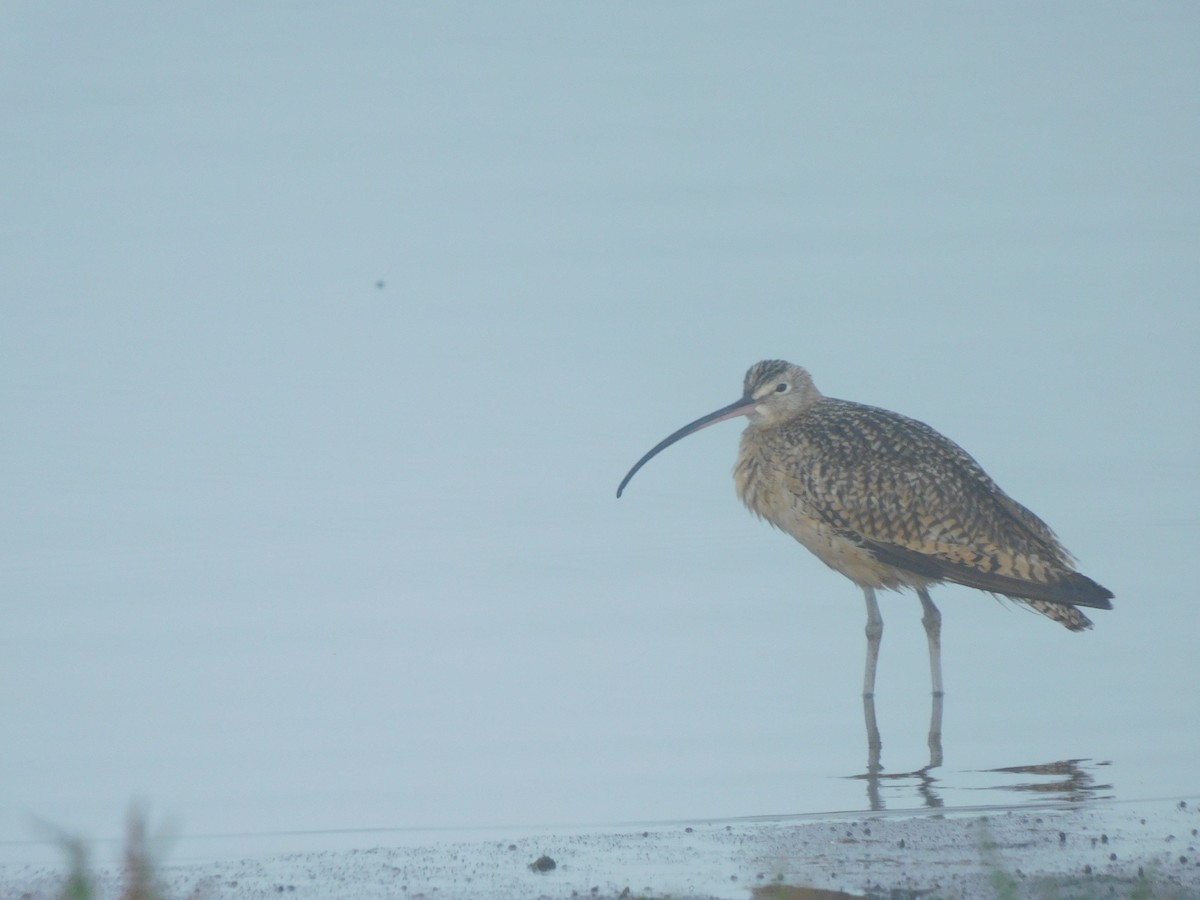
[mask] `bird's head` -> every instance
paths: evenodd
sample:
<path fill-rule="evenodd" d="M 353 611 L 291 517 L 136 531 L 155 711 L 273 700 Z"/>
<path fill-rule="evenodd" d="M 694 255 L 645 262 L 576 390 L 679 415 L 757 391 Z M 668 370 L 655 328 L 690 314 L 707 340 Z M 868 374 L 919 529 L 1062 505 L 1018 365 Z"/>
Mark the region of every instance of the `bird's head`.
<path fill-rule="evenodd" d="M 754 425 L 767 426 L 788 420 L 816 403 L 822 396 L 815 386 L 809 373 L 802 367 L 780 360 L 765 360 L 755 364 L 747 371 L 744 381 L 744 394 L 741 402 L 747 407 L 744 413 Z"/>
<path fill-rule="evenodd" d="M 786 421 L 816 403 L 822 397 L 804 368 L 779 360 L 766 360 L 753 365 L 745 375 L 743 396 L 737 401 L 700 418 L 671 434 L 645 454 L 631 469 L 622 481 L 617 492 L 618 497 L 635 474 L 648 460 L 671 444 L 693 433 L 718 422 L 740 416 L 748 417 L 752 425 L 759 427 L 768 426 Z"/>

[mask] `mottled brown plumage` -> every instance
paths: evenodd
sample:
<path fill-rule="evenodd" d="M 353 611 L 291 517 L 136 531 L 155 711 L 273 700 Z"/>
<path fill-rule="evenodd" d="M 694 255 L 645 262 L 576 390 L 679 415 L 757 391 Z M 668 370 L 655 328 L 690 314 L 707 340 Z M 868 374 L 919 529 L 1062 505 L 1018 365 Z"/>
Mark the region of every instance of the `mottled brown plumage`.
<path fill-rule="evenodd" d="M 743 398 L 675 432 L 639 460 L 622 483 L 617 495 L 646 461 L 666 446 L 707 425 L 742 414 L 748 417 L 734 476 L 739 496 L 752 512 L 794 537 L 819 558 L 863 588 L 867 601 L 869 652 L 864 694 L 873 692 L 874 659 L 882 626 L 874 595 L 875 588 L 915 588 L 925 608 L 935 692 L 940 693 L 939 615 L 927 595 L 928 586 L 948 581 L 1011 597 L 1077 632 L 1092 626 L 1078 606 L 1111 609 L 1111 592 L 1075 570 L 1074 561 L 1050 528 L 1036 515 L 1005 494 L 966 451 L 925 424 L 890 411 L 823 396 L 805 369 L 780 360 L 758 362 L 746 374 Z"/>

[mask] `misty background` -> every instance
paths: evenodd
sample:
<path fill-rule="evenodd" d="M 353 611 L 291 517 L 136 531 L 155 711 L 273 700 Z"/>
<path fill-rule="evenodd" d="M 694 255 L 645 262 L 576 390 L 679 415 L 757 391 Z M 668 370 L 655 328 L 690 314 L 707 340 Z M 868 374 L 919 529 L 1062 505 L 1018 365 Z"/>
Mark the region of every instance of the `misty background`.
<path fill-rule="evenodd" d="M 1196 794 L 1198 612 L 1189 567 L 1200 532 L 1197 404 L 1200 259 L 1200 12 L 1191 4 L 410 3 L 13 4 L 0 7 L 0 497 L 0 845 L 6 858 L 27 859 L 45 821 L 95 837 L 117 834 L 131 801 L 173 820 L 180 835 L 252 836 L 297 831 L 612 823 L 865 809 L 861 673 L 865 616 L 860 590 L 740 508 L 730 478 L 739 424 L 711 428 L 655 458 L 617 502 L 615 485 L 640 454 L 675 428 L 740 396 L 743 371 L 760 358 L 804 364 L 824 393 L 894 409 L 929 423 L 968 449 L 1010 494 L 1046 519 L 1116 602 L 1085 635 L 963 587 L 934 591 L 944 616 L 945 764 L 931 773 L 946 806 L 1023 803 L 1033 798 L 990 769 L 1079 759 L 1096 797 L 1143 799 Z M 907 772 L 928 763 L 928 662 L 916 596 L 888 593 L 876 700 L 888 771 Z M 914 778 L 887 785 L 889 809 L 923 805 Z"/>

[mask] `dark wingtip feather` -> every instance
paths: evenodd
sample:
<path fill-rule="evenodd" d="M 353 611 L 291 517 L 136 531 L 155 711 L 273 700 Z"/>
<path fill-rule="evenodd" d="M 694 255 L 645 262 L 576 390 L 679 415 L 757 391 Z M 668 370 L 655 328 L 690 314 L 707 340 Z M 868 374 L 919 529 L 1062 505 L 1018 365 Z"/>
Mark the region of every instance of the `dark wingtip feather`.
<path fill-rule="evenodd" d="M 943 577 L 950 581 L 1018 599 L 1039 601 L 1073 607 L 1079 606 L 1098 609 L 1111 610 L 1113 593 L 1086 576 L 1074 572 L 1065 574 L 1056 581 L 1040 582 L 1023 580 L 1015 577 L 979 572 L 964 566 L 948 564 L 943 566 Z"/>
<path fill-rule="evenodd" d="M 1114 597 L 1114 593 L 1081 573 L 1070 573 L 1056 584 L 1063 589 L 1065 602 L 1075 605 L 1107 610 L 1111 610 L 1113 606 L 1111 601 Z"/>

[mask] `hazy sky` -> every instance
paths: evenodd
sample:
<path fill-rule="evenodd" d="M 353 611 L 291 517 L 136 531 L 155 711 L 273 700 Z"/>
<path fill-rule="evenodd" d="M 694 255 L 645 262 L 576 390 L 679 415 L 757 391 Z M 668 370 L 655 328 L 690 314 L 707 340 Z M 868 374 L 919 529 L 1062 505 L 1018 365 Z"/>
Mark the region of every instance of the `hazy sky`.
<path fill-rule="evenodd" d="M 944 589 L 947 793 L 982 768 L 1082 757 L 1110 760 L 1116 796 L 1160 796 L 1195 786 L 1197 608 L 1187 574 L 1200 528 L 1197 448 L 1200 316 L 1200 10 L 1193 4 L 422 3 L 6 3 L 0 6 L 0 460 L 0 722 L 0 841 L 29 838 L 32 815 L 99 834 L 115 830 L 133 798 L 176 817 L 185 832 L 564 822 L 822 811 L 862 802 L 853 774 L 864 755 L 859 697 L 863 615 L 860 591 L 739 508 L 729 479 L 738 425 L 710 429 L 653 460 L 618 503 L 612 493 L 629 464 L 667 432 L 737 397 L 748 365 L 775 356 L 806 365 L 824 392 L 900 410 L 947 432 L 1058 530 L 1087 573 L 1116 591 L 1116 609 L 1082 637 L 963 589 Z M 921 765 L 927 679 L 916 599 L 886 596 L 879 716 L 896 769 Z"/>

